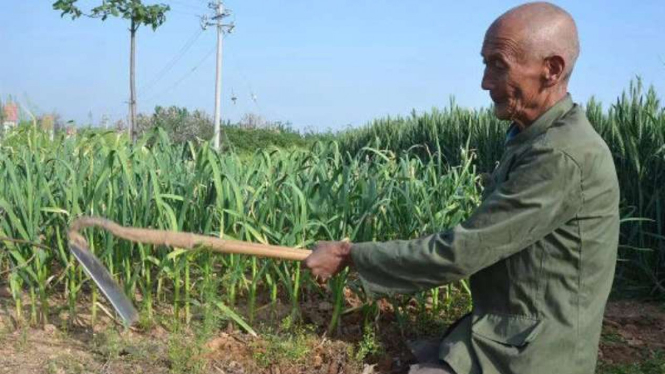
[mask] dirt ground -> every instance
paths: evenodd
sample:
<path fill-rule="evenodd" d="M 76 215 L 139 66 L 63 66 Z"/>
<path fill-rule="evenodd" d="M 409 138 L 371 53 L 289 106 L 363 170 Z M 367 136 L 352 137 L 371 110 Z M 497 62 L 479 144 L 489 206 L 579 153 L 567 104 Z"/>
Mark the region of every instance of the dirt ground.
<path fill-rule="evenodd" d="M 642 303 L 631 301 L 616 301 L 608 303 L 603 324 L 603 336 L 600 347 L 599 358 L 604 366 L 615 365 L 628 366 L 651 359 L 655 354 L 660 356 L 659 364 L 664 369 L 660 372 L 665 374 L 665 359 L 662 355 L 665 351 L 665 305 Z"/>
<path fill-rule="evenodd" d="M 203 325 L 187 329 L 163 323 L 157 323 L 141 330 L 124 330 L 102 315 L 94 330 L 90 328 L 89 316 L 81 315 L 77 321 L 67 321 L 58 317 L 67 313 L 54 314 L 49 324 L 39 328 L 17 327 L 13 316 L 11 299 L 0 297 L 0 373 L 215 373 L 238 374 L 255 373 L 278 374 L 305 373 L 337 374 L 404 373 L 413 359 L 403 341 L 424 331 L 442 331 L 446 324 L 439 321 L 420 321 L 406 334 L 398 328 L 393 313 L 383 311 L 377 334 L 361 331 L 360 313 L 345 315 L 342 327 L 334 337 L 327 337 L 324 331 L 303 327 L 257 329 L 260 333 L 259 337 L 254 337 L 229 325 L 221 329 Z M 599 354 L 599 373 L 665 373 L 665 306 L 656 304 L 631 301 L 614 301 L 609 303 L 603 325 L 603 333 Z M 328 319 L 329 305 L 319 303 L 304 310 L 303 320 L 315 325 Z M 641 371 L 640 364 L 655 358 L 657 362 L 654 371 Z"/>

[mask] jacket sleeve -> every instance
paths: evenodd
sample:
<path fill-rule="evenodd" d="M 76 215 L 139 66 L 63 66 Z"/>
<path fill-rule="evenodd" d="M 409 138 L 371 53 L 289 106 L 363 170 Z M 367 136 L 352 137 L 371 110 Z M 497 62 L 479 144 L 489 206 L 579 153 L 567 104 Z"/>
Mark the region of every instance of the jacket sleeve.
<path fill-rule="evenodd" d="M 575 217 L 582 204 L 581 181 L 581 171 L 573 159 L 562 151 L 549 148 L 531 148 L 519 157 L 503 182 L 486 198 L 468 220 L 449 230 L 413 240 L 356 243 L 352 246 L 351 255 L 356 269 L 367 291 L 380 294 L 411 293 L 441 285 L 468 277 L 478 271 L 512 255 L 546 236 L 560 226 Z"/>

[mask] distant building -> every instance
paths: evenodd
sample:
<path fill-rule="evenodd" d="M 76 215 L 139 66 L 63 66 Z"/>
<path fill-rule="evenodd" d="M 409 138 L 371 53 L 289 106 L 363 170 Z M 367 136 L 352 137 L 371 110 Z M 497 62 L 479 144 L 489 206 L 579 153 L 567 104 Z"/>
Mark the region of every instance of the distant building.
<path fill-rule="evenodd" d="M 18 107 L 16 103 L 9 102 L 5 104 L 3 109 L 4 113 L 4 120 L 2 124 L 3 130 L 6 131 L 17 126 L 18 120 Z"/>

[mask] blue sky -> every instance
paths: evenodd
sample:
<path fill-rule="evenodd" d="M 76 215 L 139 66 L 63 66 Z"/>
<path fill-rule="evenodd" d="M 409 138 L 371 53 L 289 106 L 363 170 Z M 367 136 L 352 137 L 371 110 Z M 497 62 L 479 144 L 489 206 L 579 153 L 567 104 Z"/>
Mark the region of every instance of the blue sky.
<path fill-rule="evenodd" d="M 381 0 L 328 1 L 312 0 L 226 0 L 226 6 L 234 11 L 235 32 L 224 39 L 222 117 L 236 121 L 249 111 L 274 121 L 291 121 L 296 129 L 335 130 L 364 124 L 377 117 L 408 114 L 412 109 L 419 111 L 446 106 L 453 94 L 458 104 L 468 107 L 489 106 L 489 95 L 479 87 L 483 67 L 479 53 L 486 27 L 500 14 L 522 1 L 403 1 Z M 0 98 L 12 95 L 38 114 L 56 111 L 64 118 L 86 123 L 90 117 L 97 125 L 104 114 L 114 121 L 127 116 L 129 36 L 125 20 L 65 19 L 51 8 L 52 0 L 0 0 Z M 593 95 L 609 106 L 637 74 L 648 84 L 653 84 L 661 97 L 665 94 L 665 6 L 664 0 L 614 1 L 607 0 L 563 1 L 554 2 L 568 10 L 578 22 L 582 51 L 570 88 L 576 102 L 584 102 Z M 148 28 L 139 29 L 137 44 L 137 77 L 139 112 L 151 113 L 155 105 L 174 105 L 214 112 L 215 30 L 200 32 L 198 15 L 210 12 L 204 0 L 163 0 L 172 6 L 165 25 L 155 32 Z M 166 74 L 158 75 L 191 38 L 195 42 Z M 88 9 L 102 0 L 80 0 L 81 6 Z M 232 92 L 238 98 L 235 106 L 231 100 Z"/>

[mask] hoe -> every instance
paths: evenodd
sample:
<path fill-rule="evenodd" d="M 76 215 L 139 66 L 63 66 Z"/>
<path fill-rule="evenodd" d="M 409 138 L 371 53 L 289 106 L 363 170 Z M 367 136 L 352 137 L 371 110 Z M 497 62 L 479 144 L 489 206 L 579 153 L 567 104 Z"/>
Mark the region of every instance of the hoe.
<path fill-rule="evenodd" d="M 68 234 L 70 250 L 82 266 L 85 271 L 94 281 L 98 286 L 117 312 L 126 326 L 132 325 L 138 318 L 138 312 L 102 263 L 89 249 L 86 241 L 79 231 L 88 227 L 99 227 L 123 239 L 138 243 L 169 246 L 187 249 L 206 248 L 223 253 L 251 255 L 278 259 L 302 261 L 310 254 L 310 250 L 221 239 L 213 237 L 183 232 L 176 232 L 161 230 L 124 227 L 105 219 L 93 217 L 83 217 L 74 221 L 71 225 Z"/>

